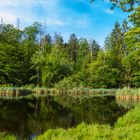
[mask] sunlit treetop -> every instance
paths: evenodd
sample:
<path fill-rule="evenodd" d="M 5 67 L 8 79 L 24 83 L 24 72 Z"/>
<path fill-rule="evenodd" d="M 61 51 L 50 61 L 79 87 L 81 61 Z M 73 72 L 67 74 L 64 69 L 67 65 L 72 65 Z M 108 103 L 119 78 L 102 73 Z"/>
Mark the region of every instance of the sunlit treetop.
<path fill-rule="evenodd" d="M 135 7 L 140 6 L 140 0 L 107 0 L 110 1 L 111 5 L 112 3 L 111 9 L 114 9 L 116 7 L 120 7 L 124 12 L 128 12 L 132 11 Z M 90 0 L 91 4 L 92 3 L 97 0 Z M 102 0 L 104 1 L 106 0 Z"/>
<path fill-rule="evenodd" d="M 129 20 L 131 21 L 133 25 L 140 27 L 140 5 L 139 7 L 135 9 L 134 13 L 129 16 Z"/>

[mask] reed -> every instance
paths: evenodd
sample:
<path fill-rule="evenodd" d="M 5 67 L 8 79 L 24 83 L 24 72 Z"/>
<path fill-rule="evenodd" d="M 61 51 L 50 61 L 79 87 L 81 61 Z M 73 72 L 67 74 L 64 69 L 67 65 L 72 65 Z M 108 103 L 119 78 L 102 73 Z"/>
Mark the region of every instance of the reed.
<path fill-rule="evenodd" d="M 136 100 L 140 100 L 140 88 L 135 89 L 137 88 L 126 88 L 126 87 L 122 89 L 118 89 L 116 92 L 116 97 L 122 100 L 123 99 L 124 100 L 128 100 L 132 99 Z"/>
<path fill-rule="evenodd" d="M 3 96 L 16 97 L 21 96 L 25 96 L 30 94 L 33 92 L 29 89 L 28 89 L 21 87 L 20 88 L 14 87 L 0 87 L 0 95 Z"/>
<path fill-rule="evenodd" d="M 45 94 L 53 94 L 60 95 L 62 94 L 74 96 L 87 95 L 93 96 L 96 95 L 114 95 L 118 98 L 128 100 L 132 98 L 136 100 L 140 100 L 140 88 L 136 89 L 132 88 L 114 89 L 98 89 L 82 88 L 64 89 L 52 88 L 38 87 L 32 88 L 25 86 L 27 87 L 0 87 L 0 96 L 6 96 L 13 97 L 26 96 L 32 94 L 42 95 Z"/>

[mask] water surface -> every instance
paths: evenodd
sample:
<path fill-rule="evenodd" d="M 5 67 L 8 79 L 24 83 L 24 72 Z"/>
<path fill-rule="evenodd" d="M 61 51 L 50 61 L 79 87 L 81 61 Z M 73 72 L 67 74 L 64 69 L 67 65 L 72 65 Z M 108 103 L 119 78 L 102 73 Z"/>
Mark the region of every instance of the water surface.
<path fill-rule="evenodd" d="M 37 135 L 40 134 L 49 129 L 62 128 L 69 128 L 74 127 L 83 122 L 90 124 L 108 124 L 113 125 L 117 119 L 128 111 L 128 108 L 124 107 L 116 102 L 115 97 L 113 96 L 101 96 L 93 97 L 83 96 L 79 97 L 65 96 L 64 95 L 58 96 L 51 96 L 47 95 L 49 96 L 41 96 L 37 97 L 33 96 L 16 99 L 0 99 L 0 131 L 2 132 L 6 132 L 10 134 L 14 134 L 17 138 L 17 140 L 24 139 L 30 140 Z"/>

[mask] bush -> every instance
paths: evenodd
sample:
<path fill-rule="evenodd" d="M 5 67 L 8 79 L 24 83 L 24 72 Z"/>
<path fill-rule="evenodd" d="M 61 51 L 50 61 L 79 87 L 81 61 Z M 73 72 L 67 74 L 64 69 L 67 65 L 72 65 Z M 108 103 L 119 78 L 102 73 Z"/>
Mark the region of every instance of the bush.
<path fill-rule="evenodd" d="M 140 106 L 137 106 L 137 107 L 128 112 L 124 117 L 119 118 L 115 126 L 117 128 L 122 127 L 126 127 L 130 126 L 130 127 L 136 124 L 139 124 L 140 126 Z"/>
<path fill-rule="evenodd" d="M 111 140 L 110 137 L 111 127 L 106 125 L 92 125 L 82 124 L 80 125 L 75 128 L 68 129 L 67 131 L 63 129 L 51 130 L 48 131 L 42 135 L 37 138 L 36 140 L 100 140 L 102 139 L 107 140 Z"/>
<path fill-rule="evenodd" d="M 77 87 L 77 83 L 73 81 L 74 80 L 70 77 L 66 78 L 65 78 L 57 83 L 56 85 L 55 83 L 55 88 L 69 90 L 67 89 L 72 89 Z"/>

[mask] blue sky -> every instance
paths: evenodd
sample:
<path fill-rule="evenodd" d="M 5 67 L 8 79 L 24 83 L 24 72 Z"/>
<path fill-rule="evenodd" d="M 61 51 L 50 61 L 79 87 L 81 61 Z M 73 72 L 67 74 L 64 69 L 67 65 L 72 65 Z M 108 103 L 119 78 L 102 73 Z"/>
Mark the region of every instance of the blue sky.
<path fill-rule="evenodd" d="M 105 37 L 110 33 L 116 21 L 122 22 L 124 18 L 127 18 L 128 14 L 121 11 L 120 9 L 116 8 L 112 11 L 111 9 L 110 11 L 110 4 L 108 0 L 104 0 L 104 2 L 101 0 L 96 0 L 96 2 L 92 4 L 89 3 L 90 0 L 2 0 L 0 3 L 0 17 L 2 17 L 5 23 L 10 23 L 15 25 L 16 27 L 17 18 L 21 19 L 20 20 L 20 28 L 24 28 L 25 26 L 30 25 L 35 21 L 39 21 L 42 25 L 45 25 L 45 20 L 46 18 L 47 32 L 48 32 L 52 35 L 56 32 L 61 33 L 61 34 L 64 38 L 65 41 L 67 41 L 70 35 L 70 34 L 74 33 L 79 37 L 77 38 L 84 37 L 88 39 L 96 39 L 98 43 L 102 46 L 103 46 Z"/>

